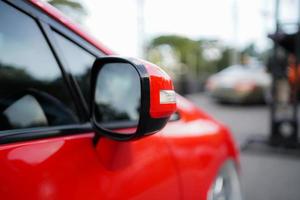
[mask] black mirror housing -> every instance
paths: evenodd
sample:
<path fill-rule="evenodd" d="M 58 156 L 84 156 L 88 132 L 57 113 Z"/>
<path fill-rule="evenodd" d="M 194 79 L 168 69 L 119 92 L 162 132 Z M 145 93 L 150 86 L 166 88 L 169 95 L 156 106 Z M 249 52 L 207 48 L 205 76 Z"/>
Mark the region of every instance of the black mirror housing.
<path fill-rule="evenodd" d="M 128 59 L 120 57 L 104 57 L 96 59 L 92 68 L 91 83 L 90 116 L 93 126 L 98 134 L 108 137 L 115 140 L 124 141 L 141 138 L 155 133 L 163 128 L 172 114 L 176 111 L 176 99 L 173 84 L 169 76 L 158 67 L 150 63 L 136 59 Z"/>

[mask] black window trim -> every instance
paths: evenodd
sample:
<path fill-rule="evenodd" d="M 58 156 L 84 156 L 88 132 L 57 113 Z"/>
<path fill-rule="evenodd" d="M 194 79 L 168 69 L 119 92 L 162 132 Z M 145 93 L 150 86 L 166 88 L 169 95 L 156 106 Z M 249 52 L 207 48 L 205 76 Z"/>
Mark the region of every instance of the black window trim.
<path fill-rule="evenodd" d="M 67 125 L 55 126 L 39 127 L 19 129 L 14 129 L 10 130 L 0 131 L 0 144 L 4 144 L 17 142 L 22 141 L 26 141 L 45 138 L 49 138 L 77 134 L 90 133 L 94 132 L 91 123 L 85 119 L 86 123 L 82 123 Z M 20 12 L 24 13 L 31 17 L 35 20 L 48 44 L 53 55 L 61 70 L 63 76 L 67 85 L 67 89 L 71 91 L 71 97 L 75 104 L 77 104 L 76 107 L 83 106 L 78 96 L 74 96 L 74 91 L 79 89 L 74 88 L 74 84 L 70 79 L 70 75 L 65 70 L 61 58 L 57 56 L 59 52 L 55 49 L 52 37 L 53 37 L 49 24 L 43 20 L 42 21 L 42 16 L 50 18 L 44 14 L 28 2 L 24 1 L 14 0 L 1 0 L 5 3 L 15 8 Z"/>
<path fill-rule="evenodd" d="M 55 34 L 59 34 L 67 40 L 68 40 L 78 47 L 79 48 L 95 57 L 96 58 L 104 55 L 105 54 L 98 53 L 97 55 L 90 51 L 86 48 L 79 44 L 73 39 L 67 35 L 66 36 L 66 32 L 64 33 L 49 25 L 51 32 L 51 34 L 49 30 L 49 37 L 54 38 L 50 40 L 52 44 L 55 48 L 55 51 L 57 51 L 58 57 L 62 62 L 66 72 L 68 74 L 73 85 L 81 102 L 81 106 L 82 104 L 84 106 L 80 109 L 84 109 L 85 114 L 86 116 L 85 121 L 89 120 L 89 114 L 88 103 L 84 97 L 77 81 L 74 77 L 70 69 L 71 66 L 68 66 L 65 56 L 63 51 L 58 44 L 58 43 L 54 35 Z"/>
<path fill-rule="evenodd" d="M 92 45 L 91 45 L 84 39 L 74 33 L 70 30 L 69 30 L 65 27 L 60 27 L 63 25 L 58 25 L 55 23 L 48 23 L 52 30 L 52 31 L 57 33 L 61 35 L 76 45 L 80 48 L 86 51 L 92 55 L 96 57 L 100 57 L 106 55 L 103 53 L 101 53 L 101 51 L 97 49 L 97 50 L 94 49 Z"/>
<path fill-rule="evenodd" d="M 80 48 L 92 55 L 96 57 L 101 57 L 106 55 L 106 54 L 87 41 L 79 35 L 75 33 L 71 30 L 47 15 L 47 14 L 42 13 L 38 16 L 38 20 L 43 22 L 46 25 L 44 26 L 47 30 L 47 37 L 49 38 L 50 42 L 58 56 L 57 59 L 61 61 L 63 67 L 65 72 L 69 78 L 70 84 L 72 85 L 76 95 L 77 99 L 80 103 L 80 112 L 84 114 L 83 122 L 89 121 L 89 114 L 88 103 L 84 97 L 77 81 L 70 70 L 70 66 L 67 65 L 66 59 L 62 50 L 56 41 L 54 34 L 57 33 L 69 40 Z M 41 12 L 39 9 L 37 12 Z"/>
<path fill-rule="evenodd" d="M 81 108 L 85 114 L 86 120 L 85 118 L 85 122 L 89 120 L 89 114 L 88 103 L 84 97 L 77 81 L 70 70 L 70 66 L 67 65 L 66 59 L 62 50 L 59 46 L 58 43 L 55 38 L 54 33 L 59 34 L 66 39 L 73 43 L 80 48 L 92 55 L 96 57 L 100 57 L 105 56 L 105 53 L 95 47 L 91 44 L 86 41 L 86 40 L 75 33 L 71 30 L 56 21 L 48 16 L 45 15 L 44 18 L 40 19 L 40 20 L 45 22 L 50 29 L 48 33 L 48 37 L 51 38 L 51 42 L 54 47 L 54 48 L 57 53 L 58 57 L 61 61 L 66 73 L 67 73 L 70 78 L 71 83 L 75 89 L 78 99 L 81 103 L 82 107 Z"/>
<path fill-rule="evenodd" d="M 76 105 L 77 109 L 77 113 L 81 121 L 82 122 L 86 122 L 88 118 L 88 112 L 87 107 L 80 91 L 77 90 L 80 89 L 76 87 L 78 87 L 73 77 L 70 73 L 64 66 L 67 66 L 67 63 L 63 56 L 62 52 L 60 48 L 55 39 L 51 29 L 49 25 L 43 22 L 41 22 L 42 26 L 42 30 L 43 29 L 45 33 L 45 37 L 47 38 L 49 42 L 49 46 L 52 48 L 52 52 L 55 56 L 55 58 L 59 64 L 60 67 L 62 72 L 65 77 L 66 81 L 68 82 L 69 90 L 71 91 L 72 95 L 74 98 L 72 99 Z"/>
<path fill-rule="evenodd" d="M 33 140 L 51 138 L 65 136 L 76 135 L 88 133 L 94 133 L 93 129 L 90 123 L 86 123 L 84 124 L 76 124 L 66 125 L 56 126 L 42 127 L 38 127 L 22 129 L 17 129 L 1 131 L 0 138 L 0 145 L 5 144 L 18 142 L 23 141 L 29 141 Z"/>

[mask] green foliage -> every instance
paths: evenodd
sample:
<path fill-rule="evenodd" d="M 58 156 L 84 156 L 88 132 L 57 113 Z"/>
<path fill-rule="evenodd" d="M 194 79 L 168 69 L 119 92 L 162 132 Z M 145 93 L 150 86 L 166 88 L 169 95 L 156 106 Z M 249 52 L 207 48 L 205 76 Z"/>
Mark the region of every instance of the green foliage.
<path fill-rule="evenodd" d="M 148 53 L 153 49 L 163 45 L 169 45 L 174 51 L 180 66 L 185 66 L 188 72 L 184 72 L 199 79 L 205 79 L 208 75 L 216 72 L 230 65 L 231 57 L 231 49 L 223 47 L 218 41 L 208 40 L 193 40 L 189 38 L 181 36 L 173 35 L 164 35 L 153 39 L 150 43 L 148 47 Z M 154 60 L 152 56 L 147 58 L 151 61 L 158 64 L 162 62 L 158 59 L 163 59 L 163 57 L 157 55 Z"/>
<path fill-rule="evenodd" d="M 195 65 L 196 60 L 191 60 L 191 54 L 196 54 L 196 53 L 200 54 L 202 52 L 198 52 L 200 51 L 198 43 L 188 38 L 179 36 L 171 35 L 169 36 L 161 36 L 156 38 L 151 42 L 150 47 L 150 48 L 164 44 L 170 45 L 179 55 L 178 55 L 181 62 L 187 64 L 191 65 Z"/>
<path fill-rule="evenodd" d="M 216 61 L 216 71 L 220 71 L 227 67 L 231 64 L 231 59 L 232 49 L 230 48 L 226 48 L 222 51 L 222 55 L 220 59 Z"/>

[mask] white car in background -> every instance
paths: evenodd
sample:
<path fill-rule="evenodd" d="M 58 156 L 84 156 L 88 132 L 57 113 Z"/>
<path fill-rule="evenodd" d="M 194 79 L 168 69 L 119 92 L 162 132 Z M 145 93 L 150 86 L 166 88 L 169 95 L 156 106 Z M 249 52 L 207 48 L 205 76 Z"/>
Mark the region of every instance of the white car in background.
<path fill-rule="evenodd" d="M 221 102 L 232 103 L 249 103 L 268 102 L 269 92 L 271 84 L 271 78 L 270 74 L 268 74 L 263 66 L 258 64 L 249 64 L 247 65 L 236 65 L 230 66 L 223 70 L 209 77 L 206 83 L 206 90 L 212 97 Z"/>

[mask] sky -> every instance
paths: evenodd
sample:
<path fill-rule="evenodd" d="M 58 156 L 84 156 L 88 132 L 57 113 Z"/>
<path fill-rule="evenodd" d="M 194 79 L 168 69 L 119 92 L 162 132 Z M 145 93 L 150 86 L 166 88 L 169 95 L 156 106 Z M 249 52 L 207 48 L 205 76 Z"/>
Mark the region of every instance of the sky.
<path fill-rule="evenodd" d="M 251 43 L 255 43 L 258 49 L 262 50 L 270 47 L 271 43 L 265 36 L 274 31 L 274 0 L 172 0 L 84 0 L 83 3 L 89 14 L 83 22 L 84 28 L 100 41 L 113 50 L 121 54 L 131 56 L 140 56 L 141 40 L 143 40 L 145 44 L 155 37 L 160 35 L 173 34 L 189 37 L 193 39 L 215 39 L 220 40 L 225 44 L 239 48 L 243 48 Z M 293 21 L 296 17 L 295 11 L 297 0 L 283 0 L 281 11 L 281 18 L 287 21 Z M 141 7 L 137 5 L 143 1 L 143 11 L 139 12 Z M 139 20 L 142 15 L 143 19 L 143 26 L 140 26 Z"/>

